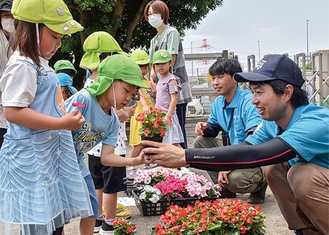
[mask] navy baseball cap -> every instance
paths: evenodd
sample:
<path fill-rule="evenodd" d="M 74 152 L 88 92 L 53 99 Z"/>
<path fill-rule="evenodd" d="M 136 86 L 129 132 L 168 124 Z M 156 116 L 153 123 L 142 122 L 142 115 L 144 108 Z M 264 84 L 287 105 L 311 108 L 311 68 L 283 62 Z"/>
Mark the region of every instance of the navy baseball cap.
<path fill-rule="evenodd" d="M 238 82 L 259 82 L 276 80 L 280 80 L 285 81 L 290 84 L 297 85 L 295 86 L 301 87 L 305 81 L 302 75 L 301 70 L 295 62 L 285 55 L 272 54 L 274 55 L 267 55 L 260 61 L 252 72 L 246 72 L 238 73 L 234 74 L 234 79 Z"/>

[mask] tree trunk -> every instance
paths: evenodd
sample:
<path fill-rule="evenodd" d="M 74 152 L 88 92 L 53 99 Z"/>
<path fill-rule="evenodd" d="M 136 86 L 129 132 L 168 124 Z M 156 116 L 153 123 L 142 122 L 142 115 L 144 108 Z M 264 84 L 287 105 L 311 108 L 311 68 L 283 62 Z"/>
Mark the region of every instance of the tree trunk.
<path fill-rule="evenodd" d="M 144 16 L 143 12 L 145 7 L 149 1 L 147 0 L 143 0 L 140 5 L 135 15 L 130 22 L 126 32 L 126 38 L 123 44 L 123 48 L 121 48 L 125 51 L 129 51 L 132 41 L 133 33 L 138 23 L 142 20 Z"/>
<path fill-rule="evenodd" d="M 113 20 L 112 27 L 113 25 L 111 32 L 110 32 L 113 37 L 115 37 L 116 34 L 118 29 L 118 26 L 123 24 L 118 24 L 122 19 L 122 17 L 125 5 L 126 0 L 117 0 L 115 3 L 114 10 L 113 8 L 113 13 L 112 22 Z"/>

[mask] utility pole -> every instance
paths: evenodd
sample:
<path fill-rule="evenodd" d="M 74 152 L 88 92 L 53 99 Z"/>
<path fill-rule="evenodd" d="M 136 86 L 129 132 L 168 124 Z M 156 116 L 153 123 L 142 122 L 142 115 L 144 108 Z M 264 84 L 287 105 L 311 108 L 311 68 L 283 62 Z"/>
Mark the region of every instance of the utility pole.
<path fill-rule="evenodd" d="M 307 52 L 306 56 L 308 64 L 310 62 L 309 47 L 308 31 L 308 24 L 309 20 L 306 20 L 306 32 L 307 36 L 306 34 L 307 38 L 306 37 L 307 41 Z"/>
<path fill-rule="evenodd" d="M 257 61 L 260 61 L 260 41 L 258 39 L 258 56 L 259 60 Z"/>
<path fill-rule="evenodd" d="M 191 60 L 192 69 L 192 77 L 194 75 L 194 71 L 193 70 L 194 70 L 193 65 L 193 60 Z M 193 42 L 191 42 L 191 54 L 193 54 Z"/>

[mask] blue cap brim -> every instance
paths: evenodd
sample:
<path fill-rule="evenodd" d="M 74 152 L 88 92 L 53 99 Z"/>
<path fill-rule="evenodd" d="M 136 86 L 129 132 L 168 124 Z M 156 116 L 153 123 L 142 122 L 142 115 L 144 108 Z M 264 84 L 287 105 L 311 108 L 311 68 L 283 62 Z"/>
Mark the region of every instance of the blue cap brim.
<path fill-rule="evenodd" d="M 67 86 L 69 90 L 72 95 L 76 93 L 77 93 L 77 89 L 74 87 L 70 85 Z"/>

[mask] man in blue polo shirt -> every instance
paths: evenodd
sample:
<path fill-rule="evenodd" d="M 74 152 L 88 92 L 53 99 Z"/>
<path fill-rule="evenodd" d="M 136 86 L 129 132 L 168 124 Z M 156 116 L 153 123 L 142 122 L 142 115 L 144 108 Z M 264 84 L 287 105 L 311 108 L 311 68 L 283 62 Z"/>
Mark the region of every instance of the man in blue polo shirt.
<path fill-rule="evenodd" d="M 243 71 L 238 61 L 234 59 L 218 59 L 209 69 L 209 74 L 211 77 L 212 85 L 218 95 L 219 95 L 211 105 L 211 112 L 207 122 L 198 122 L 195 128 L 195 132 L 198 136 L 194 142 L 194 148 L 210 148 L 231 145 L 242 144 L 248 135 L 252 134 L 256 127 L 262 122 L 262 118 L 258 113 L 256 106 L 252 104 L 252 94 L 250 91 L 241 89 L 232 76 L 236 73 Z M 232 198 L 236 197 L 236 193 L 250 193 L 248 203 L 256 204 L 263 203 L 265 198 L 265 193 L 267 185 L 260 166 L 255 168 L 230 170 L 231 171 L 207 171 L 210 177 L 214 183 L 217 183 L 224 188 L 221 193 L 221 197 L 228 198 Z M 222 143 L 217 137 L 220 131 L 222 134 Z"/>
<path fill-rule="evenodd" d="M 148 141 L 142 141 L 143 145 L 153 146 L 143 150 L 146 159 L 152 159 L 148 162 L 170 167 L 179 167 L 188 166 L 208 170 L 226 170 L 269 165 L 265 171 L 265 177 L 277 201 L 281 211 L 290 229 L 299 235 L 320 235 L 329 234 L 329 146 L 329 112 L 327 108 L 313 105 L 309 103 L 305 91 L 301 89 L 304 82 L 301 71 L 297 64 L 284 55 L 268 55 L 263 58 L 251 73 L 238 73 L 233 76 L 238 82 L 249 82 L 253 95 L 252 101 L 256 106 L 263 119 L 262 124 L 257 127 L 253 135 L 249 136 L 243 144 L 218 148 L 202 149 L 190 149 L 186 150 L 165 144 Z"/>

